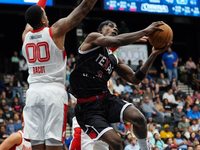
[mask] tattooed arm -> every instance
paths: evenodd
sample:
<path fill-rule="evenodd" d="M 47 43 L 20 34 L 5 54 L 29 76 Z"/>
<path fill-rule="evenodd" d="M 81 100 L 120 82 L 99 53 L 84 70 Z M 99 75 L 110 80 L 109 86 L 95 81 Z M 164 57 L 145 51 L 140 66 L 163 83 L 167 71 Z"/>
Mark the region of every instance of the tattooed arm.
<path fill-rule="evenodd" d="M 118 58 L 119 59 L 119 63 L 115 70 L 118 74 L 120 76 L 127 81 L 133 84 L 138 84 L 142 81 L 138 79 L 137 79 L 134 72 L 133 72 L 131 68 L 124 64 L 122 60 Z M 148 74 L 148 72 L 153 63 L 157 56 L 158 55 L 162 53 L 170 47 L 171 43 L 170 44 L 161 50 L 155 50 L 154 46 L 152 49 L 152 52 L 145 63 L 140 69 L 143 74 Z"/>
<path fill-rule="evenodd" d="M 55 42 L 57 46 L 62 48 L 63 45 L 64 43 L 65 34 L 69 31 L 73 29 L 74 27 L 78 25 L 78 24 L 88 13 L 93 7 L 97 1 L 98 0 L 83 0 L 78 7 L 77 7 L 65 18 L 63 18 L 59 20 L 55 23 L 53 24 L 51 28 L 52 34 L 54 41 Z M 63 44 L 61 44 L 62 42 Z"/>

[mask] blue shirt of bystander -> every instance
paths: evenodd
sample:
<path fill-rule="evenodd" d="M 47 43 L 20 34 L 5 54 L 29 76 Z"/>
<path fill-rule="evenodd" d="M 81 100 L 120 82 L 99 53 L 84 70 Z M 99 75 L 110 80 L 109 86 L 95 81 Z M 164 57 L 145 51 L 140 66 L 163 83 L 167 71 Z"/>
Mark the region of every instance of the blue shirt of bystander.
<path fill-rule="evenodd" d="M 162 57 L 162 59 L 164 62 L 167 69 L 173 69 L 174 67 L 174 61 L 175 63 L 178 58 L 178 55 L 174 52 L 172 51 L 170 54 L 167 52 L 164 53 Z"/>

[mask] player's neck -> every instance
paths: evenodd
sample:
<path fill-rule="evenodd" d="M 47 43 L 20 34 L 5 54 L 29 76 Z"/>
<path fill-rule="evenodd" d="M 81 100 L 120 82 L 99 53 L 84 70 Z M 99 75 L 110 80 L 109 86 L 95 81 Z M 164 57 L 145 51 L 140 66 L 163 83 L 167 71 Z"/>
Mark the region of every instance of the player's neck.
<path fill-rule="evenodd" d="M 46 26 L 42 25 L 35 25 L 37 26 L 33 27 L 33 30 L 37 30 L 42 28 Z"/>

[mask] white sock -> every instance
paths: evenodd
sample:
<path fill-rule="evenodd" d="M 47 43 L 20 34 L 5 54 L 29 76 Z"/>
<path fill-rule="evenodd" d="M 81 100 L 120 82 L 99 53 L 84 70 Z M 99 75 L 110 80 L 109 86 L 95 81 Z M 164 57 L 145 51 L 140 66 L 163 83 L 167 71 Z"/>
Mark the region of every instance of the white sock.
<path fill-rule="evenodd" d="M 145 139 L 138 139 L 139 147 L 140 145 L 140 150 L 149 150 L 148 146 L 148 142 L 146 137 Z"/>

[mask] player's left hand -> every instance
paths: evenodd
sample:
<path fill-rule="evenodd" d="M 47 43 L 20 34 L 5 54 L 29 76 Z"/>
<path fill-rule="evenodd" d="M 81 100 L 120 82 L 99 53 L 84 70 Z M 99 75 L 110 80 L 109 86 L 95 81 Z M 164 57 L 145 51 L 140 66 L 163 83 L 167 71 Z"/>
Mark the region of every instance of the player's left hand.
<path fill-rule="evenodd" d="M 167 44 L 164 48 L 160 49 L 158 49 L 154 47 L 152 49 L 152 54 L 154 54 L 158 55 L 164 52 L 171 46 L 173 42 L 171 40 L 171 42 Z"/>
<path fill-rule="evenodd" d="M 143 37 L 137 40 L 136 42 L 147 42 L 148 38 L 147 36 L 143 36 Z"/>

